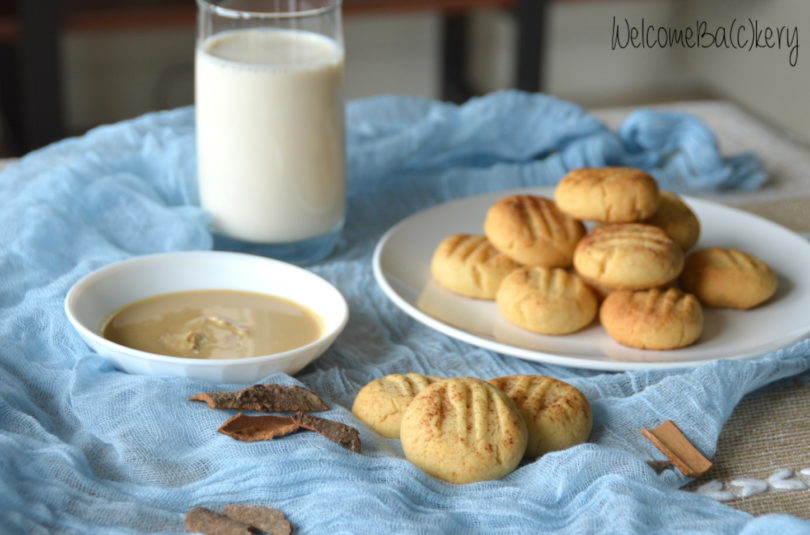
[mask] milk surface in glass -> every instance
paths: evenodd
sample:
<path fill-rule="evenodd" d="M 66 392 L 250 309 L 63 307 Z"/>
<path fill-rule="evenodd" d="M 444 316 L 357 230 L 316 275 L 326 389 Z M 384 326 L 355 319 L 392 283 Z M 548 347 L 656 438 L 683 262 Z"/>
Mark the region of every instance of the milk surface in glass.
<path fill-rule="evenodd" d="M 202 206 L 212 214 L 215 232 L 234 239 L 259 243 L 289 243 L 315 238 L 341 227 L 344 218 L 345 162 L 343 104 L 341 91 L 344 63 L 343 49 L 329 38 L 311 32 L 277 29 L 244 29 L 218 33 L 199 44 L 196 53 L 196 109 L 199 188 Z"/>

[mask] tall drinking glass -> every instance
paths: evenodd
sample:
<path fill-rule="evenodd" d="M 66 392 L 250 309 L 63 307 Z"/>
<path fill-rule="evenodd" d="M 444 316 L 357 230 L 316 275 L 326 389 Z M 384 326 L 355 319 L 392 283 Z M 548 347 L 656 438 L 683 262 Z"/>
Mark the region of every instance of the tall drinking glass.
<path fill-rule="evenodd" d="M 198 181 L 201 204 L 213 216 L 213 228 L 219 247 L 251 251 L 298 263 L 310 263 L 328 256 L 339 238 L 345 211 L 345 153 L 343 99 L 344 54 L 341 21 L 341 0 L 198 0 L 198 38 L 196 47 L 195 85 Z"/>

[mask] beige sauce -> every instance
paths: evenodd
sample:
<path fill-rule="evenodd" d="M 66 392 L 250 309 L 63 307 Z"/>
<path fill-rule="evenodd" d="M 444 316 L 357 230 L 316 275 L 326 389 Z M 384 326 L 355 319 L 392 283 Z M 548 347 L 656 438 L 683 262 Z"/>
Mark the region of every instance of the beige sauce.
<path fill-rule="evenodd" d="M 135 349 L 170 356 L 197 358 L 242 358 L 279 353 L 305 345 L 319 339 L 321 332 L 320 321 L 314 313 L 297 303 L 281 298 L 263 294 L 230 290 L 199 290 L 159 295 L 132 303 L 113 315 L 103 328 L 103 336 L 116 343 Z"/>

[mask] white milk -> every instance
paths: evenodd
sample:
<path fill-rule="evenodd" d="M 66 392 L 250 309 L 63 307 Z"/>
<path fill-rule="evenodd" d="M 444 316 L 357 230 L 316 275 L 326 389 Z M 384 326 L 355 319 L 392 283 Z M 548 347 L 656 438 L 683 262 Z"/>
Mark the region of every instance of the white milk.
<path fill-rule="evenodd" d="M 199 45 L 196 54 L 196 109 L 199 188 L 202 206 L 213 214 L 215 231 L 230 238 L 257 243 L 287 243 L 318 237 L 340 227 L 344 218 L 345 164 L 343 105 L 341 91 L 344 61 L 342 49 L 332 40 L 316 34 L 298 31 L 249 29 L 220 33 Z"/>

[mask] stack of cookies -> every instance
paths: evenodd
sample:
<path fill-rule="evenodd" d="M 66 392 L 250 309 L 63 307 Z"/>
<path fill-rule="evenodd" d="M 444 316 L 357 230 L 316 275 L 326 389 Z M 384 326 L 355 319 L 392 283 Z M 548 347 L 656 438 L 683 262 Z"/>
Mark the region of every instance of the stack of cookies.
<path fill-rule="evenodd" d="M 515 469 L 523 458 L 533 458 L 548 452 L 564 449 L 585 442 L 590 434 L 592 423 L 590 404 L 581 391 L 566 383 L 546 376 L 520 375 L 495 378 L 488 381 L 467 377 L 445 379 L 413 373 L 389 375 L 370 382 L 357 393 L 352 410 L 355 416 L 384 437 L 400 439 L 406 458 L 428 474 L 451 483 L 460 484 L 501 478 Z"/>
<path fill-rule="evenodd" d="M 777 279 L 765 262 L 747 253 L 731 249 L 708 249 L 684 256 L 698 241 L 701 225 L 692 210 L 674 193 L 659 190 L 654 178 L 640 170 L 621 167 L 581 168 L 568 173 L 556 188 L 553 200 L 531 195 L 514 195 L 501 199 L 489 208 L 484 223 L 484 235 L 453 235 L 443 241 L 434 254 L 431 267 L 434 278 L 445 288 L 468 297 L 495 300 L 502 315 L 510 322 L 534 333 L 560 335 L 576 332 L 589 325 L 597 315 L 611 338 L 622 344 L 643 349 L 668 350 L 693 344 L 703 331 L 702 306 L 748 309 L 763 303 L 776 291 Z"/>

